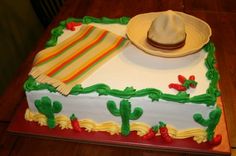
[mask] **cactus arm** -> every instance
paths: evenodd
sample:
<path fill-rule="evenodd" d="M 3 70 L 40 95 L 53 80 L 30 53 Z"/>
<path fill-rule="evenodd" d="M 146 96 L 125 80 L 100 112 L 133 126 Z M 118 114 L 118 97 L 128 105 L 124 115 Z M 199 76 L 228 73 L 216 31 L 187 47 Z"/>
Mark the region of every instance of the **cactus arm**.
<path fill-rule="evenodd" d="M 53 113 L 59 113 L 62 109 L 62 104 L 58 101 L 54 101 L 53 104 L 52 109 Z"/>
<path fill-rule="evenodd" d="M 35 102 L 34 103 L 37 109 L 40 113 L 42 113 L 41 102 L 40 100 L 35 100 Z"/>
<path fill-rule="evenodd" d="M 209 124 L 209 127 L 214 128 L 215 128 L 218 123 L 220 119 L 220 117 L 222 113 L 221 109 L 220 109 L 218 106 L 215 110 L 210 113 L 209 118 L 209 119 L 213 121 Z"/>
<path fill-rule="evenodd" d="M 116 116 L 120 116 L 120 111 L 119 110 L 116 106 L 116 105 L 114 101 L 108 101 L 107 104 L 107 108 L 112 115 Z"/>
<path fill-rule="evenodd" d="M 210 112 L 209 117 L 209 119 L 204 119 L 201 114 L 194 114 L 194 116 L 193 117 L 196 122 L 205 127 L 207 127 L 206 131 L 207 133 L 207 137 L 208 141 L 211 141 L 213 139 L 214 135 L 214 131 L 220 119 L 222 111 L 221 110 L 218 106 L 217 108 Z"/>
<path fill-rule="evenodd" d="M 209 122 L 209 121 L 204 119 L 201 114 L 197 113 L 196 114 L 195 113 L 193 117 L 196 122 L 205 127 L 208 126 Z"/>
<path fill-rule="evenodd" d="M 47 105 L 49 104 L 44 103 L 42 102 L 46 100 L 36 100 L 35 103 L 35 105 L 38 111 L 43 114 L 48 118 L 52 118 L 53 115 L 51 111 L 47 109 L 51 107 Z"/>
<path fill-rule="evenodd" d="M 207 130 L 208 136 L 208 140 L 210 140 L 210 142 L 213 138 L 215 133 L 214 132 L 215 129 L 220 119 L 220 117 L 222 113 L 221 109 L 217 107 L 214 111 L 211 112 L 209 116 L 209 120 L 211 121 L 208 126 Z"/>
<path fill-rule="evenodd" d="M 136 107 L 133 112 L 133 113 L 130 114 L 130 120 L 136 120 L 140 118 L 142 116 L 143 112 L 142 108 L 138 107 Z"/>
<path fill-rule="evenodd" d="M 43 114 L 48 118 L 52 118 L 53 114 L 52 110 L 50 109 L 51 107 L 51 100 L 47 97 L 42 97 L 41 100 L 37 100 L 35 101 L 35 105 L 39 112 Z"/>

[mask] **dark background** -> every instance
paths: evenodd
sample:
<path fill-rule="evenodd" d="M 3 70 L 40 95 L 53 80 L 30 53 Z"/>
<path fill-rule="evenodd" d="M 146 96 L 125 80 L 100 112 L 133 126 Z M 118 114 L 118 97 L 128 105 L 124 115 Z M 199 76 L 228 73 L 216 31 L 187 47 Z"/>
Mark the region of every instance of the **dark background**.
<path fill-rule="evenodd" d="M 17 69 L 36 45 L 37 41 L 42 34 L 44 29 L 43 25 L 41 24 L 32 7 L 30 0 L 0 0 L 0 96 L 4 90 L 13 78 L 17 76 L 16 73 Z"/>

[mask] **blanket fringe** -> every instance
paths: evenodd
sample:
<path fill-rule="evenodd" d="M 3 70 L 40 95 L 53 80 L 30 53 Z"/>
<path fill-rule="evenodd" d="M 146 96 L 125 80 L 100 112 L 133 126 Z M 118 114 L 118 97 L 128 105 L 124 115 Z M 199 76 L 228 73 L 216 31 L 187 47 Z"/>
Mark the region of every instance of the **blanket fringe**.
<path fill-rule="evenodd" d="M 68 95 L 69 94 L 71 89 L 72 89 L 72 86 L 69 85 L 64 83 L 59 80 L 52 78 L 46 75 L 42 72 L 36 67 L 33 67 L 29 74 L 30 75 L 36 79 L 37 81 L 37 82 L 50 84 L 51 85 L 56 88 L 57 91 L 64 95 Z"/>

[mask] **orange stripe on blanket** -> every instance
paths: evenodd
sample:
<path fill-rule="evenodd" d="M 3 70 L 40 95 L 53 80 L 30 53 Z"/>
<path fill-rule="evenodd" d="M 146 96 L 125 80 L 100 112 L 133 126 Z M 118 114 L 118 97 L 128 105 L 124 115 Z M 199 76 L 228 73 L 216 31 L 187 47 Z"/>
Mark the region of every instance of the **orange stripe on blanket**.
<path fill-rule="evenodd" d="M 93 66 L 93 65 L 97 63 L 108 55 L 114 50 L 115 50 L 115 48 L 119 47 L 121 43 L 125 40 L 123 37 L 119 37 L 114 44 L 113 44 L 108 48 L 107 49 L 100 52 L 99 55 L 98 55 L 94 58 L 90 59 L 84 66 L 75 72 L 73 73 L 69 76 L 63 79 L 62 82 L 67 83 L 71 82 L 72 81 L 85 72 L 87 71 L 85 70 L 89 70 L 89 68 Z"/>
<path fill-rule="evenodd" d="M 75 55 L 73 55 L 69 58 L 62 62 L 56 66 L 52 68 L 49 70 L 48 71 L 46 75 L 51 76 L 52 76 L 64 66 L 68 64 L 75 59 L 80 55 L 85 52 L 89 49 L 95 45 L 105 37 L 108 33 L 108 31 L 103 31 L 97 38 L 88 45 L 79 51 L 76 52 Z"/>
<path fill-rule="evenodd" d="M 57 56 L 58 55 L 60 55 L 62 53 L 68 48 L 72 45 L 79 41 L 89 34 L 94 28 L 94 26 L 89 26 L 87 30 L 81 34 L 76 38 L 69 43 L 65 45 L 59 49 L 58 49 L 51 54 L 52 55 L 47 55 L 46 57 L 42 57 L 34 62 L 34 66 L 40 65 L 41 64 Z"/>

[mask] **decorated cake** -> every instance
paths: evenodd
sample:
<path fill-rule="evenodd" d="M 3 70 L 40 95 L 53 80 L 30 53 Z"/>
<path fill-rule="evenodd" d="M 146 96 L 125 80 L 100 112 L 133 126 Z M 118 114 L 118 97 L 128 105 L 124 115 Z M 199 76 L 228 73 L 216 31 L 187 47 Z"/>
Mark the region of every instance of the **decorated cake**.
<path fill-rule="evenodd" d="M 198 143 L 209 142 L 215 145 L 220 143 L 220 134 L 215 134 L 215 129 L 219 121 L 222 112 L 217 103 L 217 99 L 220 95 L 218 87 L 219 74 L 215 67 L 215 48 L 213 43 L 208 41 L 211 34 L 210 27 L 206 23 L 192 16 L 177 12 L 178 18 L 171 14 L 163 20 L 165 24 L 159 22 L 157 17 L 161 18 L 159 12 L 138 15 L 132 18 L 124 17 L 114 19 L 104 18 L 85 17 L 81 19 L 70 18 L 62 22 L 51 31 L 52 35 L 45 48 L 36 55 L 32 68 L 24 85 L 28 103 L 28 107 L 25 112 L 25 120 L 38 123 L 38 126 L 46 126 L 50 129 L 59 127 L 63 130 L 72 129 L 78 133 L 85 132 L 102 132 L 112 135 L 121 135 L 125 137 L 134 132 L 143 139 L 150 139 L 161 136 L 164 141 L 170 143 L 178 139 L 191 138 Z M 177 21 L 177 25 L 186 27 L 178 29 L 181 36 L 177 42 L 187 39 L 182 46 L 177 49 L 161 49 L 148 43 L 147 38 L 147 33 L 152 31 L 153 23 L 166 26 L 163 30 L 170 30 L 167 25 L 171 21 Z M 199 29 L 203 29 L 201 34 L 192 39 L 191 34 L 197 34 Z M 143 39 L 137 38 L 133 35 L 143 36 Z M 204 25 L 204 28 L 199 28 L 198 25 Z M 189 31 L 190 25 L 192 29 Z"/>

